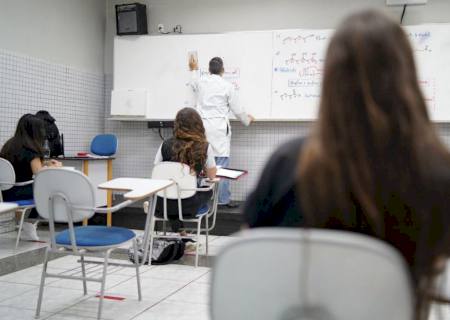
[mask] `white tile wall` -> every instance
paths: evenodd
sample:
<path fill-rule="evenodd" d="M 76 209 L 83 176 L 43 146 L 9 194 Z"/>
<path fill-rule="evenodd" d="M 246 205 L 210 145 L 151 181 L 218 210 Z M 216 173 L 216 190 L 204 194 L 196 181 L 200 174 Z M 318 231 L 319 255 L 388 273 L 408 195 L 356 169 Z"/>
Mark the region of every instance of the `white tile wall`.
<path fill-rule="evenodd" d="M 248 128 L 237 122 L 232 122 L 231 167 L 247 169 L 250 173 L 240 180 L 231 184 L 232 200 L 244 200 L 249 192 L 253 189 L 266 162 L 273 151 L 284 142 L 295 137 L 308 135 L 313 123 L 307 122 L 257 122 Z M 146 123 L 138 122 L 123 122 L 106 120 L 105 131 L 118 134 L 119 142 L 119 152 L 114 163 L 114 176 L 150 177 L 154 157 L 161 142 L 159 135 L 151 129 L 147 129 Z M 109 117 L 110 95 L 112 87 L 112 75 L 105 76 L 105 116 Z M 437 124 L 436 126 L 441 137 L 446 144 L 450 146 L 450 124 Z M 171 130 L 164 129 L 163 136 L 171 136 Z"/>
<path fill-rule="evenodd" d="M 102 132 L 115 133 L 119 139 L 119 149 L 113 167 L 113 177 L 127 176 L 132 177 L 149 177 L 153 166 L 153 160 L 161 141 L 157 132 L 152 129 L 147 129 L 146 122 L 130 122 L 103 120 L 109 117 L 110 105 L 110 94 L 112 87 L 112 76 L 105 76 L 84 72 L 60 65 L 0 50 L 0 144 L 4 143 L 13 134 L 18 118 L 23 114 L 29 112 L 33 113 L 41 109 L 47 109 L 57 120 L 57 125 L 65 136 L 66 154 L 87 150 L 93 136 Z M 237 122 L 232 122 L 232 132 L 231 167 L 247 169 L 250 173 L 240 180 L 232 183 L 232 199 L 243 200 L 257 182 L 266 161 L 275 148 L 284 142 L 294 137 L 308 135 L 312 123 L 286 122 L 258 122 L 247 128 Z M 450 145 L 450 124 L 437 124 L 436 126 L 444 142 Z M 171 135 L 171 129 L 163 129 L 163 136 L 167 137 Z"/>
<path fill-rule="evenodd" d="M 0 146 L 13 135 L 18 120 L 24 113 L 34 113 L 42 109 L 49 111 L 56 119 L 60 132 L 64 133 L 66 154 L 73 154 L 79 151 L 87 151 L 93 135 L 104 132 L 104 75 L 85 72 L 61 65 L 3 50 L 0 50 Z"/>

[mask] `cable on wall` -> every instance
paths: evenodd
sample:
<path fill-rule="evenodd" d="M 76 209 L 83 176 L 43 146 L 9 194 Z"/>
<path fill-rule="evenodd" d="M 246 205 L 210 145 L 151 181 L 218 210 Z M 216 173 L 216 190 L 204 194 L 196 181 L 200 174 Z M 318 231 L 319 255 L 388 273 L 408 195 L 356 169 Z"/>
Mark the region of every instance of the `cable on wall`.
<path fill-rule="evenodd" d="M 403 8 L 400 20 L 400 24 L 402 24 L 405 14 L 407 5 L 406 3 L 403 7 Z"/>

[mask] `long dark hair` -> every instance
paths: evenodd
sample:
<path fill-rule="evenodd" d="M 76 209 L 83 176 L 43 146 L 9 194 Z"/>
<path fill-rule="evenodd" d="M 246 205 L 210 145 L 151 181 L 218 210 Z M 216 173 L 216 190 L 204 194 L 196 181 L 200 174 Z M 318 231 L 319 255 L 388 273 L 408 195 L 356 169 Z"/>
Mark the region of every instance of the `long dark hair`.
<path fill-rule="evenodd" d="M 200 173 L 202 170 L 206 163 L 208 143 L 206 139 L 205 131 L 201 117 L 195 109 L 189 108 L 183 108 L 177 113 L 174 125 L 174 133 L 175 141 L 173 145 L 173 151 L 178 161 L 187 164 L 193 172 Z"/>
<path fill-rule="evenodd" d="M 349 16 L 340 26 L 331 40 L 327 52 L 318 121 L 300 157 L 299 174 L 299 192 L 307 226 L 343 229 L 365 233 L 387 241 L 402 253 L 409 265 L 416 292 L 416 318 L 421 320 L 427 317 L 429 304 L 435 293 L 434 280 L 439 271 L 439 259 L 450 255 L 450 204 L 450 155 L 438 138 L 428 116 L 424 98 L 419 87 L 413 55 L 409 40 L 398 24 L 380 12 L 369 10 Z"/>
<path fill-rule="evenodd" d="M 45 139 L 45 127 L 43 121 L 34 115 L 30 114 L 25 114 L 19 119 L 14 136 L 7 141 L 0 152 L 0 156 L 10 161 L 13 161 L 13 157 L 24 148 L 26 148 L 36 153 L 41 157 L 43 157 L 44 151 L 43 147 Z"/>

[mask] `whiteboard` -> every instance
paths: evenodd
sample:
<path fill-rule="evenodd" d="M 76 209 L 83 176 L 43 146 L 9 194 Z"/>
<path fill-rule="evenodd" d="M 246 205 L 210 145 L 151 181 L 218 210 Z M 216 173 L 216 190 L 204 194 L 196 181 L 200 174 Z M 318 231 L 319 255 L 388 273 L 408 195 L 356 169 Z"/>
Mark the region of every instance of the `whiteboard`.
<path fill-rule="evenodd" d="M 272 32 L 253 32 L 247 33 L 200 35 L 146 36 L 115 38 L 114 49 L 114 90 L 133 88 L 147 88 L 150 93 L 150 104 L 147 118 L 156 119 L 173 119 L 180 108 L 187 106 L 192 106 L 192 93 L 188 84 L 191 77 L 188 67 L 188 52 L 197 51 L 201 75 L 207 73 L 209 60 L 213 57 L 218 56 L 224 59 L 225 71 L 224 78 L 233 83 L 238 92 L 240 104 L 250 113 L 259 118 L 268 118 L 271 107 L 271 68 L 266 68 L 272 64 Z"/>
<path fill-rule="evenodd" d="M 241 105 L 259 120 L 313 120 L 317 117 L 326 48 L 334 30 L 297 29 L 219 34 L 142 36 L 116 37 L 114 44 L 114 90 L 138 88 L 144 88 L 150 91 L 147 118 L 161 120 L 172 119 L 180 108 L 193 105 L 192 93 L 188 85 L 190 74 L 187 67 L 188 52 L 197 51 L 202 75 L 207 73 L 207 64 L 212 57 L 219 56 L 224 59 L 225 73 L 224 78 L 232 83 L 237 90 Z M 415 26 L 408 26 L 404 28 L 412 44 L 417 65 L 419 80 L 432 120 L 446 122 L 450 121 L 450 24 L 426 24 Z"/>

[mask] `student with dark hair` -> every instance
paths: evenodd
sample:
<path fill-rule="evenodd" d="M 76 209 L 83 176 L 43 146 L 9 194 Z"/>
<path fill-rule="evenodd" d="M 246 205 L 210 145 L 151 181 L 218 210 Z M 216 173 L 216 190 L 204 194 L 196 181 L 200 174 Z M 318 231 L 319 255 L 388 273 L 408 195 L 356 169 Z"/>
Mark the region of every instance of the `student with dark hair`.
<path fill-rule="evenodd" d="M 0 156 L 10 162 L 14 169 L 17 182 L 25 182 L 33 179 L 33 175 L 46 166 L 61 166 L 60 162 L 53 160 L 43 161 L 44 154 L 45 128 L 42 120 L 31 114 L 25 114 L 19 119 L 14 136 L 7 141 L 3 146 L 0 152 Z M 7 201 L 28 200 L 33 198 L 33 185 L 25 185 L 27 186 L 13 187 L 8 190 L 2 191 L 3 200 Z M 35 238 L 38 237 L 29 234 L 33 231 L 28 224 L 24 224 L 23 235 L 24 238 Z M 34 229 L 34 235 L 36 234 Z"/>
<path fill-rule="evenodd" d="M 223 79 L 224 68 L 222 59 L 219 57 L 212 58 L 209 63 L 209 75 L 200 78 L 198 74 L 198 63 L 192 56 L 189 62 L 190 71 L 193 71 L 193 78 L 191 82 L 191 86 L 196 96 L 196 108 L 200 115 L 203 121 L 206 133 L 207 140 L 211 144 L 217 165 L 224 167 L 229 166 L 231 131 L 229 116 L 230 110 L 244 125 L 248 126 L 254 119 L 251 115 L 247 114 L 244 109 L 239 103 L 235 88 L 231 83 Z M 219 189 L 219 205 L 225 205 L 229 207 L 235 207 L 236 205 L 230 202 L 230 193 L 228 180 L 224 179 L 220 182 Z"/>
<path fill-rule="evenodd" d="M 63 147 L 61 142 L 61 138 L 58 127 L 57 128 L 56 123 L 55 117 L 51 116 L 49 112 L 44 110 L 41 110 L 36 113 L 36 116 L 44 121 L 45 133 L 46 133 L 45 138 L 48 141 L 50 154 L 51 157 L 55 157 L 63 155 Z"/>
<path fill-rule="evenodd" d="M 319 117 L 310 136 L 306 140 L 298 139 L 279 148 L 269 161 L 256 188 L 247 200 L 244 211 L 248 226 L 292 226 L 326 228 L 358 232 L 384 240 L 399 250 L 409 265 L 416 295 L 415 320 L 428 320 L 430 302 L 446 300 L 438 295 L 435 278 L 444 271 L 445 261 L 450 254 L 450 154 L 439 139 L 429 118 L 423 95 L 419 87 L 413 54 L 408 38 L 398 24 L 381 13 L 369 10 L 349 16 L 336 31 L 328 47 L 323 78 Z"/>
<path fill-rule="evenodd" d="M 196 110 L 191 108 L 183 108 L 177 113 L 174 124 L 173 137 L 164 141 L 157 152 L 154 163 L 157 164 L 163 161 L 170 161 L 183 163 L 189 166 L 192 173 L 194 173 L 199 177 L 202 173 L 210 179 L 214 179 L 216 174 L 216 165 L 211 145 L 207 142 L 204 128 L 202 120 Z M 212 192 L 197 192 L 194 196 L 182 200 L 183 217 L 195 217 L 199 209 L 212 197 Z M 182 223 L 178 220 L 178 205 L 177 200 L 168 200 L 168 217 L 171 221 L 172 229 L 176 232 L 183 227 Z M 161 215 L 163 211 L 163 202 L 158 199 L 157 208 L 157 214 Z"/>

